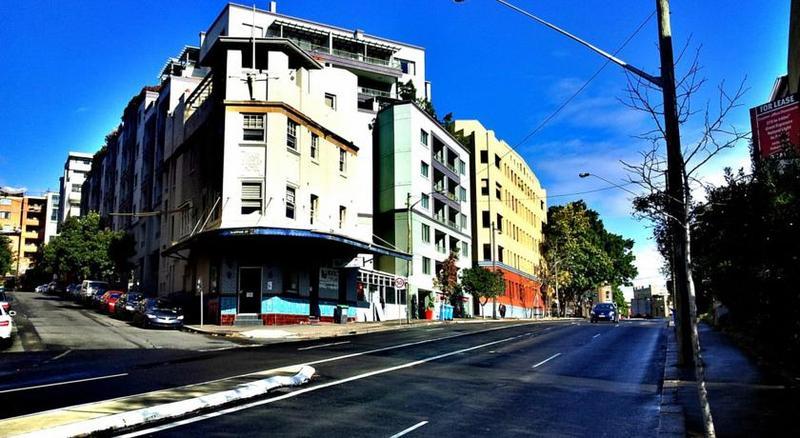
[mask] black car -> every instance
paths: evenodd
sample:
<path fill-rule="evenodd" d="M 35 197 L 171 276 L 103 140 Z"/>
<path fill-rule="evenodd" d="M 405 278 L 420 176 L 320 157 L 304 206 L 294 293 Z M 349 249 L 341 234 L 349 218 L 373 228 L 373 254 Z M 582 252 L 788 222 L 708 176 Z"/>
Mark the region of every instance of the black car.
<path fill-rule="evenodd" d="M 125 319 L 132 317 L 136 310 L 138 305 L 145 297 L 140 293 L 130 292 L 122 295 L 118 300 L 115 307 L 114 316 Z"/>
<path fill-rule="evenodd" d="M 180 328 L 183 323 L 183 314 L 181 309 L 171 301 L 161 298 L 149 298 L 141 301 L 138 305 L 133 315 L 133 323 L 141 326 L 144 328 L 156 327 L 175 328 Z"/>
<path fill-rule="evenodd" d="M 601 320 L 610 321 L 617 323 L 619 322 L 619 315 L 618 311 L 616 307 L 613 303 L 599 303 L 594 306 L 591 312 L 591 317 L 590 321 L 593 323 L 597 322 Z"/>

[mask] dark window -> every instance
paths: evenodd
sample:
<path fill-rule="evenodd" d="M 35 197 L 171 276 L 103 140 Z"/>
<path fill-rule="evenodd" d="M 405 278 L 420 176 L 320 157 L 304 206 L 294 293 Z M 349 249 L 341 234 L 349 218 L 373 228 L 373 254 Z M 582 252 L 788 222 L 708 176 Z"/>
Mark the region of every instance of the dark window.
<path fill-rule="evenodd" d="M 315 223 L 318 212 L 319 207 L 318 204 L 318 196 L 312 194 L 311 196 L 310 194 L 310 224 L 314 224 Z"/>
<path fill-rule="evenodd" d="M 286 197 L 285 201 L 286 207 L 286 217 L 291 219 L 295 219 L 295 199 L 296 191 L 294 187 L 286 186 Z"/>
<path fill-rule="evenodd" d="M 260 213 L 262 208 L 262 184 L 258 182 L 242 182 L 241 187 L 241 214 L 249 214 L 257 212 Z"/>
<path fill-rule="evenodd" d="M 483 244 L 483 260 L 491 260 L 491 245 L 489 244 Z"/>
<path fill-rule="evenodd" d="M 505 262 L 504 261 L 504 249 L 502 246 L 498 246 L 498 261 L 501 263 Z"/>
<path fill-rule="evenodd" d="M 495 225 L 496 225 L 496 229 L 501 232 L 502 232 L 502 227 L 503 219 L 502 215 L 498 214 L 497 215 L 497 221 Z"/>
<path fill-rule="evenodd" d="M 490 223 L 490 212 L 488 211 L 483 211 L 482 214 L 482 227 L 485 228 L 490 228 L 491 224 Z"/>
<path fill-rule="evenodd" d="M 500 167 L 501 158 L 497 155 L 495 153 L 495 165 L 497 168 L 501 168 Z"/>
<path fill-rule="evenodd" d="M 265 131 L 264 114 L 243 114 L 243 141 L 264 141 L 265 137 Z"/>
<path fill-rule="evenodd" d="M 484 196 L 488 196 L 489 194 L 489 183 L 488 178 L 485 178 L 481 179 L 481 195 Z"/>
<path fill-rule="evenodd" d="M 480 162 L 483 164 L 487 164 L 488 162 L 488 151 L 484 150 L 480 151 Z"/>

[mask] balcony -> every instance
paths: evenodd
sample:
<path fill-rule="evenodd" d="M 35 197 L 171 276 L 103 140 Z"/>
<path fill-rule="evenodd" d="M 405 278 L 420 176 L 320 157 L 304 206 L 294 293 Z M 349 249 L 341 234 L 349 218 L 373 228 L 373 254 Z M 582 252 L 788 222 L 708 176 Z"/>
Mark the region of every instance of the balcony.
<path fill-rule="evenodd" d="M 358 93 L 365 96 L 372 97 L 390 98 L 392 97 L 390 92 L 364 87 L 358 87 Z"/>
<path fill-rule="evenodd" d="M 381 58 L 365 55 L 367 54 L 336 48 L 332 48 L 293 36 L 284 37 L 291 41 L 299 47 L 310 54 L 321 55 L 325 57 L 340 59 L 378 67 L 382 70 L 386 70 L 392 74 L 398 77 L 402 74 L 400 62 L 392 58 Z"/>
<path fill-rule="evenodd" d="M 41 213 L 42 211 L 42 206 L 40 205 L 29 205 L 28 212 L 33 213 Z"/>

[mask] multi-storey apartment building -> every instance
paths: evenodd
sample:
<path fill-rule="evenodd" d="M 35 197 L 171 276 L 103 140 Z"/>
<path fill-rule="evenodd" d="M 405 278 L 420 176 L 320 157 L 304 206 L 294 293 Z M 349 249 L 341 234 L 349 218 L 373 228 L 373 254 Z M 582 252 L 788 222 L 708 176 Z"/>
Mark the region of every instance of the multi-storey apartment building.
<path fill-rule="evenodd" d="M 60 214 L 60 193 L 48 192 L 44 194 L 46 201 L 45 225 L 44 238 L 44 244 L 48 243 L 58 232 L 58 226 Z"/>
<path fill-rule="evenodd" d="M 398 83 L 425 84 L 423 49 L 410 45 L 278 14 L 273 2 L 269 11 L 228 4 L 207 31 L 202 33 L 199 48 L 188 47 L 165 67 L 160 86 L 145 89 L 127 107 L 121 125 L 94 159 L 93 171 L 84 188 L 88 208 L 98 210 L 114 228 L 131 232 L 137 241 L 134 279 L 146 292 L 203 294 L 206 298 L 205 317 L 225 323 L 287 323 L 332 318 L 337 307 L 350 319 L 368 320 L 387 318 L 384 310 L 397 274 L 375 270 L 375 256 L 409 258 L 404 249 L 388 248 L 373 242 L 373 131 L 380 107 L 396 100 Z M 430 95 L 428 85 L 419 87 L 418 98 Z M 379 290 L 380 297 L 365 292 Z"/>
<path fill-rule="evenodd" d="M 76 152 L 69 152 L 66 162 L 65 162 L 63 175 L 59 179 L 60 184 L 59 203 L 59 224 L 70 217 L 76 217 L 81 215 L 81 198 L 82 186 L 87 174 L 90 170 L 91 166 L 92 154 Z"/>
<path fill-rule="evenodd" d="M 17 190 L 6 188 L 0 188 L 0 234 L 8 238 L 10 247 L 14 256 L 13 272 L 0 273 L 0 277 L 7 276 L 18 276 L 24 274 L 31 265 L 35 254 L 44 243 L 47 205 L 46 197 L 26 196 L 24 190 Z"/>
<path fill-rule="evenodd" d="M 437 310 L 442 298 L 433 281 L 443 261 L 452 253 L 458 254 L 458 268 L 468 268 L 472 266 L 471 207 L 470 197 L 471 191 L 470 177 L 467 172 L 471 161 L 469 151 L 463 146 L 434 119 L 414 103 L 402 102 L 387 106 L 380 111 L 377 118 L 376 197 L 376 234 L 384 241 L 413 254 L 410 273 L 406 261 L 382 257 L 378 263 L 381 269 L 408 277 L 411 294 L 417 304 L 415 312 L 423 313 L 426 295 L 437 294 Z M 388 309 L 404 317 L 406 300 L 405 293 L 400 293 L 395 297 L 384 297 L 387 304 L 396 304 Z M 472 306 L 467 304 L 465 311 L 472 315 Z"/>
<path fill-rule="evenodd" d="M 502 271 L 505 279 L 506 289 L 503 295 L 485 305 L 480 314 L 489 316 L 497 313 L 493 306 L 506 305 L 506 317 L 528 317 L 544 314 L 545 305 L 541 292 L 541 282 L 537 274 L 542 260 L 541 247 L 544 238 L 543 229 L 547 216 L 546 193 L 536 176 L 523 158 L 504 141 L 497 139 L 494 132 L 483 127 L 480 122 L 472 120 L 460 120 L 455 122 L 455 130 L 468 138 L 474 159 L 470 172 L 473 186 L 477 188 L 471 192 L 474 213 L 472 225 L 473 255 L 479 266 Z"/>

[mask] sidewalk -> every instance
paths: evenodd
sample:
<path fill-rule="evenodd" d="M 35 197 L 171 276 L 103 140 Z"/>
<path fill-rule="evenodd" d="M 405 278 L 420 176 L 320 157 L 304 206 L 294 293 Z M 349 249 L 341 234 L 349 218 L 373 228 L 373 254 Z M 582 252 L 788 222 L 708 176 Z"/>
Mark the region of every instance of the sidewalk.
<path fill-rule="evenodd" d="M 412 320 L 408 325 L 405 320 L 398 320 L 379 322 L 356 322 L 345 324 L 324 323 L 265 326 L 251 326 L 185 325 L 184 330 L 192 332 L 218 336 L 228 336 L 248 338 L 265 342 L 281 342 L 293 340 L 304 340 L 330 338 L 377 332 L 397 330 L 436 325 L 482 323 L 514 323 L 561 320 L 568 320 L 568 318 L 506 319 L 488 319 L 476 318 L 472 319 L 456 319 L 452 321 L 424 320 Z"/>
<path fill-rule="evenodd" d="M 721 437 L 738 436 L 798 436 L 800 425 L 796 418 L 800 404 L 800 393 L 797 386 L 767 373 L 742 351 L 724 334 L 702 323 L 699 330 L 709 401 L 717 435 Z M 670 397 L 674 402 L 671 406 L 662 404 L 662 419 L 679 411 L 676 407 L 681 407 L 687 436 L 703 436 L 702 419 L 693 368 L 689 370 L 676 368 L 675 336 L 669 332 L 663 396 L 668 402 Z M 666 437 L 672 434 L 663 433 Z"/>

